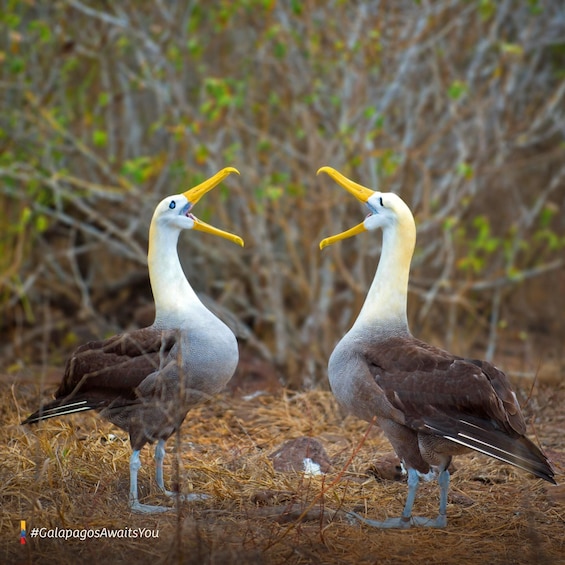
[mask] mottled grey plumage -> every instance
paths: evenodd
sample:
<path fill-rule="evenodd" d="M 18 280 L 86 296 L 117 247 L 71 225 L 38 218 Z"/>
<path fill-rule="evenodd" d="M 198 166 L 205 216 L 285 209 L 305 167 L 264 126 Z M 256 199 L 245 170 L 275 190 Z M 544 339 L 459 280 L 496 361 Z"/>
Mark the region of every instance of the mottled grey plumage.
<path fill-rule="evenodd" d="M 401 518 L 378 522 L 362 518 L 354 513 L 350 514 L 375 527 L 408 527 L 412 524 L 440 527 L 446 526 L 447 491 L 449 483 L 448 467 L 452 457 L 472 449 L 524 469 L 545 480 L 555 483 L 553 470 L 544 454 L 525 436 L 526 426 L 515 395 L 505 374 L 491 364 L 484 361 L 460 358 L 411 336 L 407 321 L 406 306 L 409 269 L 415 243 L 415 222 L 408 207 L 396 194 L 375 192 L 351 181 L 333 169 L 321 168 L 360 200 L 366 203 L 370 213 L 361 225 L 322 241 L 321 247 L 366 230 L 383 228 L 383 246 L 377 272 L 359 316 L 351 329 L 337 345 L 329 360 L 328 373 L 332 390 L 340 404 L 360 418 L 371 421 L 376 417 L 380 426 L 408 471 L 409 494 Z M 427 475 L 431 471 L 439 473 L 440 495 L 440 511 L 436 520 L 412 517 L 412 508 L 420 475 Z"/>
<path fill-rule="evenodd" d="M 105 340 L 88 343 L 78 348 L 68 361 L 62 382 L 55 394 L 55 398 L 26 419 L 23 424 L 34 423 L 44 419 L 94 409 L 103 417 L 129 433 L 133 451 L 130 463 L 130 506 L 137 512 L 159 512 L 168 508 L 139 504 L 137 490 L 137 474 L 140 467 L 139 452 L 146 443 L 157 442 L 155 453 L 157 484 L 165 493 L 163 477 L 164 442 L 180 427 L 190 409 L 220 391 L 234 374 L 238 360 L 238 346 L 232 331 L 202 304 L 184 275 L 176 250 L 179 233 L 185 229 L 195 229 L 221 236 L 243 245 L 242 239 L 203 223 L 192 215 L 191 210 L 201 197 L 235 169 L 226 168 L 198 186 L 182 194 L 166 197 L 156 208 L 150 227 L 148 263 L 156 310 L 155 322 L 150 327 L 118 335 Z"/>

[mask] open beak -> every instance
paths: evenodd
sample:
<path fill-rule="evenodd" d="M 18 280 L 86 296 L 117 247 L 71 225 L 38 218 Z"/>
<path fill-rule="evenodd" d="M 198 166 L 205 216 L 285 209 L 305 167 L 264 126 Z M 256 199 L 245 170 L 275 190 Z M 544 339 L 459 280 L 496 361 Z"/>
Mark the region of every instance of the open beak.
<path fill-rule="evenodd" d="M 231 233 L 214 227 L 202 221 L 197 218 L 193 217 L 194 223 L 193 229 L 215 235 L 229 240 L 243 247 L 244 246 L 244 242 L 242 238 L 236 235 Z"/>
<path fill-rule="evenodd" d="M 363 203 L 367 203 L 374 191 L 352 181 L 331 167 L 325 166 L 317 170 L 317 174 L 324 172 L 334 179 L 337 183 Z M 320 243 L 320 250 L 336 242 L 356 235 L 366 230 L 363 222 L 356 226 L 339 234 L 323 239 Z"/>
<path fill-rule="evenodd" d="M 214 188 L 231 173 L 239 174 L 239 171 L 233 167 L 226 167 L 207 180 L 183 193 L 185 197 L 191 205 L 190 210 L 200 200 L 202 196 Z M 214 227 L 206 223 L 191 215 L 194 222 L 193 229 L 215 235 L 229 240 L 243 247 L 244 243 L 242 238 L 238 236 Z"/>

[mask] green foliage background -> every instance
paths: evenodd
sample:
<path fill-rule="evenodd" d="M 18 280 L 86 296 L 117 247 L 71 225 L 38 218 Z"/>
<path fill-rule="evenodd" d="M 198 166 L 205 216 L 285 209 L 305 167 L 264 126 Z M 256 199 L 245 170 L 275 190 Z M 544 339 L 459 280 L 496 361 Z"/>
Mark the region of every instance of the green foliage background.
<path fill-rule="evenodd" d="M 314 175 L 319 166 L 330 165 L 369 187 L 398 192 L 412 207 L 418 223 L 418 245 L 411 278 L 410 316 L 414 333 L 464 353 L 474 347 L 493 358 L 498 344 L 543 342 L 544 354 L 561 351 L 565 329 L 563 309 L 565 225 L 565 9 L 560 1 L 479 0 L 371 2 L 367 1 L 119 1 L 60 0 L 55 2 L 3 0 L 0 20 L 0 319 L 5 367 L 31 362 L 58 363 L 78 341 L 142 322 L 141 309 L 151 301 L 146 266 L 147 230 L 153 208 L 164 195 L 182 191 L 225 166 L 236 166 L 242 172 L 198 204 L 199 217 L 245 237 L 245 250 L 196 234 L 183 235 L 179 249 L 190 281 L 234 327 L 250 351 L 271 363 L 290 386 L 312 385 L 324 378 L 326 361 L 333 346 L 354 320 L 379 259 L 380 237 L 369 233 L 320 253 L 318 240 L 358 223 L 363 213 L 352 199 L 328 179 Z"/>

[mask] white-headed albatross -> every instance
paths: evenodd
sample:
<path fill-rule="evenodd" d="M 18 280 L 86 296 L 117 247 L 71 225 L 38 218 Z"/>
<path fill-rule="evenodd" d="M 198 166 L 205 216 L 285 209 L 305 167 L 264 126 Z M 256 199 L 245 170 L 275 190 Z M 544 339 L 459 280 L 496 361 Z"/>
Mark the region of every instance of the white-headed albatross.
<path fill-rule="evenodd" d="M 352 512 L 352 516 L 372 526 L 383 528 L 409 528 L 412 524 L 433 527 L 445 527 L 449 474 L 448 467 L 453 456 L 472 449 L 523 469 L 551 483 L 555 483 L 553 470 L 544 454 L 525 436 L 526 428 L 516 397 L 505 374 L 488 362 L 458 357 L 412 337 L 408 326 L 406 309 L 409 273 L 416 237 L 415 221 L 409 208 L 397 194 L 373 191 L 350 180 L 330 167 L 322 167 L 317 173 L 324 172 L 368 207 L 369 214 L 362 223 L 340 234 L 324 239 L 320 244 L 321 249 L 339 240 L 379 228 L 383 230 L 382 251 L 376 274 L 360 312 L 352 327 L 336 346 L 329 360 L 328 372 L 331 388 L 339 403 L 353 414 L 368 421 L 376 419 L 408 472 L 408 494 L 402 516 L 381 522 L 366 519 Z M 440 490 L 439 515 L 434 519 L 413 517 L 412 510 L 420 476 L 432 477 L 437 471 Z"/>
<path fill-rule="evenodd" d="M 228 239 L 242 246 L 244 241 L 239 237 L 206 224 L 192 214 L 193 207 L 205 193 L 212 189 L 231 173 L 239 173 L 235 168 L 227 167 L 197 186 L 183 193 L 167 197 L 158 204 L 153 215 L 149 232 L 148 266 L 156 310 L 155 322 L 149 327 L 124 333 L 102 341 L 88 343 L 78 348 L 67 362 L 63 379 L 52 401 L 43 406 L 22 423 L 27 424 L 54 417 L 93 409 L 99 411 L 101 416 L 128 432 L 133 451 L 130 461 L 130 507 L 137 512 L 162 512 L 170 508 L 141 504 L 138 499 L 137 478 L 140 464 L 139 452 L 145 444 L 155 442 L 156 481 L 160 489 L 168 495 L 174 494 L 165 490 L 163 476 L 164 443 L 180 427 L 187 413 L 193 406 L 219 392 L 234 374 L 238 361 L 238 346 L 233 332 L 203 305 L 185 277 L 177 252 L 178 238 L 182 230 L 200 230 Z"/>

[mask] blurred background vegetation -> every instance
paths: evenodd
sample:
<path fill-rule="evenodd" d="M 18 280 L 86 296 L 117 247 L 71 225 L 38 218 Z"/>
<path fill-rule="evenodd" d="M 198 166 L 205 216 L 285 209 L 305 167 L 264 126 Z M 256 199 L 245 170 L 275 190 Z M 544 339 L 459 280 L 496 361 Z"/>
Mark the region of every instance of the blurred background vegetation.
<path fill-rule="evenodd" d="M 4 373 L 35 365 L 63 365 L 66 354 L 83 341 L 151 322 L 152 302 L 146 264 L 148 226 L 154 206 L 165 195 L 180 192 L 229 164 L 242 171 L 198 204 L 198 216 L 245 238 L 245 250 L 202 234 L 183 234 L 178 249 L 191 284 L 240 336 L 244 363 L 259 360 L 291 387 L 324 384 L 327 359 L 336 341 L 348 330 L 363 300 L 379 258 L 381 236 L 368 233 L 320 252 L 319 239 L 357 224 L 365 214 L 357 202 L 326 177 L 315 177 L 319 166 L 330 165 L 370 188 L 399 193 L 412 206 L 418 225 L 418 243 L 412 269 L 409 304 L 412 330 L 418 336 L 462 354 L 520 359 L 520 370 L 535 373 L 541 365 L 562 368 L 565 327 L 565 6 L 561 0 L 401 0 L 397 1 L 155 0 L 3 0 L 0 16 L 0 354 Z"/>

